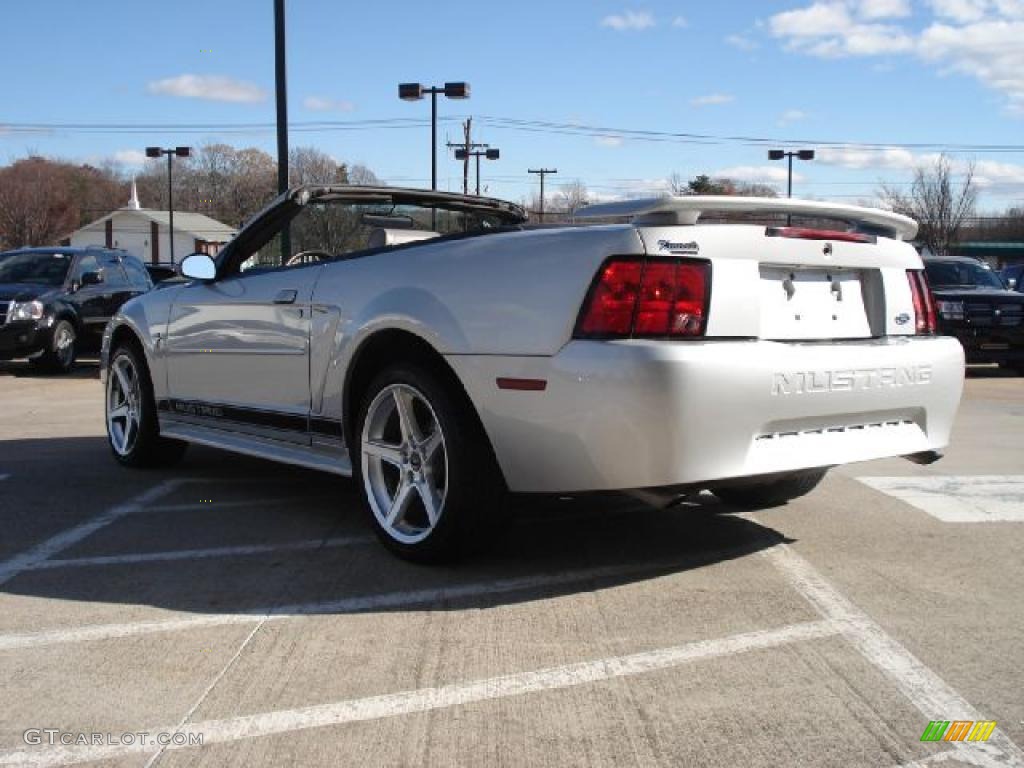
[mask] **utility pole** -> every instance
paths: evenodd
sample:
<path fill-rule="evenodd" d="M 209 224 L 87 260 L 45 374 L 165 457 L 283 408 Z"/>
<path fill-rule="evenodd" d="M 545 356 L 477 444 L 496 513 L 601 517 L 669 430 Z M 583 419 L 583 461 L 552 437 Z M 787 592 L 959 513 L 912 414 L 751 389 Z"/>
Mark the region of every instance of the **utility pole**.
<path fill-rule="evenodd" d="M 496 160 L 500 158 L 500 150 L 491 148 L 489 144 L 472 142 L 470 132 L 471 118 L 464 123 L 465 141 L 461 143 L 446 142 L 446 147 L 455 149 L 455 159 L 464 161 L 464 194 L 468 194 L 468 172 L 469 158 L 474 156 L 476 163 L 476 195 L 480 196 L 480 158 L 484 157 L 489 160 Z"/>
<path fill-rule="evenodd" d="M 527 171 L 531 174 L 537 174 L 540 178 L 540 203 L 539 218 L 542 223 L 544 219 L 544 206 L 545 202 L 544 195 L 545 176 L 549 174 L 557 174 L 559 170 L 555 169 L 540 168 L 542 169 L 530 169 Z"/>
<path fill-rule="evenodd" d="M 469 152 L 473 146 L 471 140 L 471 126 L 472 118 L 468 117 L 464 124 L 464 142 L 465 156 L 463 160 L 464 169 L 463 170 L 463 193 L 468 195 L 469 156 Z"/>

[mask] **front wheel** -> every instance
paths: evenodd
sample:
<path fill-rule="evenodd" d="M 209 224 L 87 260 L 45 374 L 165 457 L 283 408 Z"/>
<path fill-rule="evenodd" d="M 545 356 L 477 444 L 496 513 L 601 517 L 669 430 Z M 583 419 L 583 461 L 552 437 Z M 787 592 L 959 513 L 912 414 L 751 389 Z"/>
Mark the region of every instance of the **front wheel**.
<path fill-rule="evenodd" d="M 785 474 L 770 480 L 741 483 L 712 489 L 713 493 L 725 503 L 747 509 L 777 506 L 810 493 L 821 481 L 827 473 L 827 468 L 819 468 Z"/>
<path fill-rule="evenodd" d="M 41 355 L 33 361 L 40 369 L 48 372 L 62 374 L 68 373 L 74 368 L 77 351 L 77 334 L 74 326 L 68 319 L 59 319 L 53 327 L 48 345 Z"/>
<path fill-rule="evenodd" d="M 363 401 L 358 422 L 358 453 L 354 458 L 371 519 L 379 538 L 393 552 L 406 559 L 422 562 L 448 561 L 484 543 L 489 525 L 497 521 L 503 504 L 503 485 L 490 448 L 470 405 L 443 378 L 424 366 L 404 364 L 388 368 L 372 382 Z"/>
<path fill-rule="evenodd" d="M 147 467 L 168 466 L 177 462 L 185 452 L 186 443 L 161 437 L 148 369 L 143 355 L 134 345 L 126 344 L 113 351 L 107 377 L 105 403 L 105 411 L 108 442 L 116 460 L 123 465 L 131 467 Z"/>

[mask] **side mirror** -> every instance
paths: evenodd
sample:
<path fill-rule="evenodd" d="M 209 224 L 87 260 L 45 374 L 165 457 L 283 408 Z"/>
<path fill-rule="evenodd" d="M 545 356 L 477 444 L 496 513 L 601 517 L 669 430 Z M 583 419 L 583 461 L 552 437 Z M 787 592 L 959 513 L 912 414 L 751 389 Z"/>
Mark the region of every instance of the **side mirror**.
<path fill-rule="evenodd" d="M 90 271 L 82 274 L 80 282 L 81 286 L 84 287 L 92 285 L 99 285 L 104 282 L 104 278 L 101 272 L 95 271 Z"/>
<path fill-rule="evenodd" d="M 215 279 L 216 275 L 216 265 L 212 258 L 206 254 L 198 253 L 193 253 L 183 259 L 180 265 L 180 272 L 184 277 L 196 280 L 207 281 Z"/>

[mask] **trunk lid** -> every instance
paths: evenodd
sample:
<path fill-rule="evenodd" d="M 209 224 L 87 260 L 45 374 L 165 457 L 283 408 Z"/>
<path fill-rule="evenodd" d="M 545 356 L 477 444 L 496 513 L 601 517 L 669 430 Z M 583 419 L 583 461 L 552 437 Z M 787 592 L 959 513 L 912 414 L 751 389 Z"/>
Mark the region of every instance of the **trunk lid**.
<path fill-rule="evenodd" d="M 914 334 L 914 311 L 906 270 L 922 268 L 919 258 L 911 245 L 879 235 L 856 237 L 847 232 L 805 231 L 799 236 L 779 236 L 779 227 L 750 224 L 701 224 L 690 226 L 638 227 L 650 258 L 689 256 L 709 261 L 711 265 L 711 300 L 708 315 L 707 336 L 756 338 L 784 341 L 849 340 Z"/>

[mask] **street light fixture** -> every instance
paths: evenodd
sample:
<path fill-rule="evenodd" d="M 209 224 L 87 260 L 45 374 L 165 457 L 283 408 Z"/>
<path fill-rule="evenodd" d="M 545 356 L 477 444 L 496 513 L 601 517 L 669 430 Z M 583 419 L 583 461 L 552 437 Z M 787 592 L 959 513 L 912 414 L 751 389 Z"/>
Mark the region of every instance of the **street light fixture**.
<path fill-rule="evenodd" d="M 448 82 L 442 87 L 425 87 L 419 83 L 405 83 L 399 84 L 399 98 L 408 101 L 414 101 L 421 100 L 426 93 L 431 95 L 431 159 L 432 165 L 431 186 L 432 190 L 437 190 L 437 156 L 436 152 L 437 112 L 437 95 L 441 94 L 451 99 L 462 99 L 469 98 L 470 92 L 470 85 L 465 82 Z"/>
<path fill-rule="evenodd" d="M 777 161 L 788 157 L 788 174 L 787 195 L 788 199 L 792 197 L 793 163 L 793 158 L 795 157 L 803 161 L 809 161 L 815 158 L 815 150 L 802 149 L 797 151 L 769 150 L 768 156 L 770 160 Z"/>
<path fill-rule="evenodd" d="M 500 159 L 500 150 L 497 148 L 491 148 L 485 144 L 472 145 L 485 148 L 481 150 L 472 150 L 468 152 L 463 148 L 455 149 L 455 160 L 465 160 L 469 157 L 475 157 L 476 163 L 476 195 L 480 196 L 480 160 L 482 156 L 488 160 L 496 160 Z"/>
<path fill-rule="evenodd" d="M 168 177 L 169 245 L 170 262 L 174 264 L 174 237 L 173 214 L 172 171 L 172 157 L 189 157 L 192 153 L 192 148 L 185 146 L 181 146 L 170 148 L 151 147 L 145 149 L 146 158 L 158 158 L 163 155 L 167 155 Z"/>

